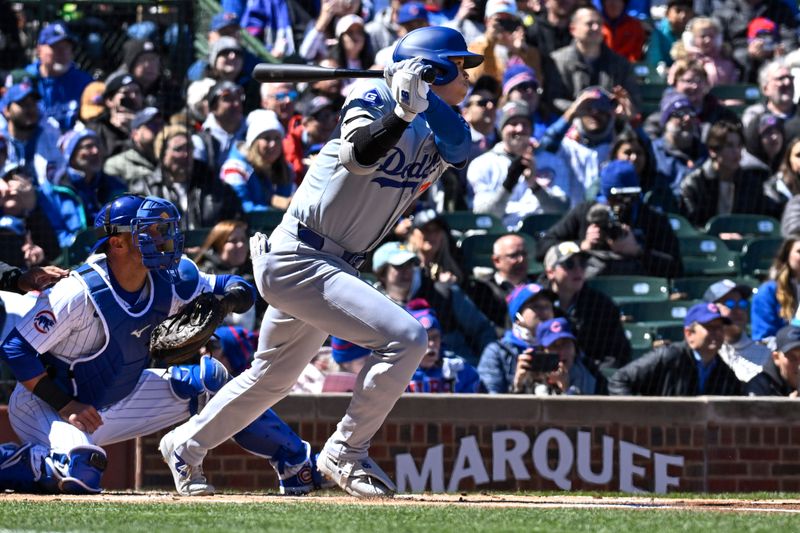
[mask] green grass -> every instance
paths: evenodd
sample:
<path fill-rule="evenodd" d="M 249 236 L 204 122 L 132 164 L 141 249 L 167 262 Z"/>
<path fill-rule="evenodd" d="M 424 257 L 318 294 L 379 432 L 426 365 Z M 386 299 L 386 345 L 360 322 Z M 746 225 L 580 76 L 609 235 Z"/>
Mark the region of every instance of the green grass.
<path fill-rule="evenodd" d="M 797 515 L 782 514 L 670 511 L 666 510 L 486 508 L 459 506 L 368 506 L 323 504 L 312 502 L 262 503 L 249 504 L 217 503 L 140 504 L 43 502 L 3 502 L 0 495 L 0 531 L 74 531 L 159 533 L 195 531 L 199 532 L 280 531 L 303 533 L 328 531 L 337 533 L 364 532 L 494 532 L 510 531 L 583 532 L 657 531 L 661 533 L 672 531 L 776 532 L 796 530 L 800 519 Z"/>

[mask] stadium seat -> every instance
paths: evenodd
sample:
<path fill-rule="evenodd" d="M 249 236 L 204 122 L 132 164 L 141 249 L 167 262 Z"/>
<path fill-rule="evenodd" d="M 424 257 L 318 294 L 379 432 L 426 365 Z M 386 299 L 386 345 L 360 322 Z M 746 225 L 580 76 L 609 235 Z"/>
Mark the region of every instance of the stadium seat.
<path fill-rule="evenodd" d="M 743 275 L 753 276 L 760 279 L 766 277 L 775 256 L 783 241 L 781 237 L 769 237 L 765 238 L 752 239 L 746 243 L 740 256 L 741 271 Z"/>
<path fill-rule="evenodd" d="M 683 216 L 675 213 L 668 213 L 668 218 L 673 231 L 678 238 L 689 236 L 693 236 L 702 235 L 702 233 L 698 230 Z"/>
<path fill-rule="evenodd" d="M 613 299 L 618 305 L 630 302 L 662 302 L 669 299 L 669 281 L 665 278 L 642 276 L 600 276 L 588 280 L 589 286 L 602 292 Z"/>
<path fill-rule="evenodd" d="M 454 211 L 456 212 L 443 213 L 442 216 L 449 227 L 454 236 L 459 237 L 467 232 L 476 233 L 502 233 L 507 230 L 500 220 L 489 214 L 477 214 L 470 211 Z"/>
<path fill-rule="evenodd" d="M 563 214 L 547 213 L 549 214 L 536 214 L 525 217 L 518 229 L 519 232 L 529 235 L 537 239 L 563 217 Z"/>
<path fill-rule="evenodd" d="M 493 268 L 492 256 L 494 241 L 504 233 L 488 233 L 486 234 L 476 234 L 465 237 L 459 244 L 460 249 L 463 257 L 463 264 L 467 271 L 471 272 L 474 267 L 488 267 Z M 530 235 L 519 233 L 526 240 L 526 247 L 531 267 L 537 263 L 533 258 L 536 252 L 536 242 Z"/>
<path fill-rule="evenodd" d="M 710 285 L 722 279 L 720 276 L 711 276 L 707 277 L 683 277 L 672 280 L 672 293 L 680 295 L 681 298 L 688 299 L 702 299 L 703 295 Z M 738 284 L 745 285 L 755 288 L 760 284 L 757 279 L 746 277 L 730 277 L 731 280 Z"/>
<path fill-rule="evenodd" d="M 631 359 L 635 359 L 653 349 L 652 345 L 654 338 L 652 329 L 648 326 L 640 324 L 625 324 L 624 328 L 625 334 L 630 343 L 632 351 Z"/>
<path fill-rule="evenodd" d="M 718 236 L 722 233 L 740 233 L 744 238 L 759 237 L 780 237 L 780 222 L 774 218 L 764 215 L 742 214 L 732 214 L 728 215 L 718 215 L 710 219 L 705 227 L 705 233 L 711 235 Z"/>
<path fill-rule="evenodd" d="M 265 211 L 254 211 L 246 214 L 246 218 L 249 226 L 250 233 L 261 232 L 269 235 L 280 223 L 284 215 L 284 211 L 272 209 Z"/>
<path fill-rule="evenodd" d="M 634 73 L 639 84 L 642 85 L 665 84 L 665 79 L 658 72 L 658 70 L 645 62 L 637 62 L 632 65 Z"/>
<path fill-rule="evenodd" d="M 708 236 L 683 236 L 679 238 L 679 242 L 685 276 L 739 275 L 739 257 L 737 253 L 730 251 L 722 240 L 709 234 Z"/>
<path fill-rule="evenodd" d="M 747 105 L 759 102 L 763 99 L 758 86 L 749 84 L 724 84 L 722 85 L 716 85 L 711 88 L 710 93 L 721 100 L 737 100 L 742 101 Z"/>
<path fill-rule="evenodd" d="M 210 228 L 196 228 L 192 229 L 183 231 L 184 237 L 184 246 L 187 248 L 193 248 L 201 246 L 210 232 Z"/>
<path fill-rule="evenodd" d="M 72 244 L 68 248 L 63 248 L 61 256 L 54 262 L 61 266 L 69 268 L 83 263 L 87 258 L 93 245 L 98 240 L 93 227 L 79 231 Z"/>
<path fill-rule="evenodd" d="M 654 326 L 652 330 L 654 339 L 654 341 L 662 341 L 679 342 L 684 340 L 683 324 L 658 325 Z"/>
<path fill-rule="evenodd" d="M 670 86 L 665 83 L 649 83 L 647 84 L 641 84 L 639 87 L 642 102 L 659 104 L 664 93 Z"/>
<path fill-rule="evenodd" d="M 643 202 L 660 212 L 665 213 L 677 213 L 679 209 L 677 200 L 671 191 L 666 188 L 658 188 L 646 192 L 643 197 Z"/>
<path fill-rule="evenodd" d="M 653 302 L 633 302 L 621 304 L 620 308 L 622 315 L 629 318 L 628 323 L 644 325 L 652 329 L 664 326 L 682 325 L 686 313 L 691 306 L 699 302 L 698 300 L 675 300 L 677 301 Z"/>

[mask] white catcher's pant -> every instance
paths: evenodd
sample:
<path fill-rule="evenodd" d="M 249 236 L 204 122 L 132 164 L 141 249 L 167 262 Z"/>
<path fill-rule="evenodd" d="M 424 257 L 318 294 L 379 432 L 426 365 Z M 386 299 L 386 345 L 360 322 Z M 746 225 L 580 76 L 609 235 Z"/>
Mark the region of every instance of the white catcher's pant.
<path fill-rule="evenodd" d="M 9 418 L 13 429 L 23 442 L 31 442 L 49 447 L 56 453 L 65 453 L 79 445 L 93 444 L 101 447 L 132 438 L 147 435 L 185 420 L 189 417 L 189 402 L 176 397 L 168 381 L 169 376 L 164 369 L 148 369 L 143 372 L 134 390 L 122 400 L 99 412 L 104 423 L 93 433 L 89 434 L 64 421 L 53 408 L 18 383 L 9 400 Z"/>
<path fill-rule="evenodd" d="M 357 379 L 353 397 L 346 413 L 325 446 L 332 454 L 357 458 L 366 455 L 369 443 L 406 387 L 427 348 L 426 330 L 407 312 L 355 275 L 356 270 L 336 256 L 316 251 L 298 240 L 281 226 L 270 237 L 270 253 L 253 256 L 254 272 L 259 291 L 270 305 L 262 322 L 258 350 L 251 368 L 226 384 L 199 413 L 174 431 L 175 450 L 188 464 L 199 465 L 208 451 L 228 439 L 289 393 L 301 372 L 330 334 L 373 350 Z"/>

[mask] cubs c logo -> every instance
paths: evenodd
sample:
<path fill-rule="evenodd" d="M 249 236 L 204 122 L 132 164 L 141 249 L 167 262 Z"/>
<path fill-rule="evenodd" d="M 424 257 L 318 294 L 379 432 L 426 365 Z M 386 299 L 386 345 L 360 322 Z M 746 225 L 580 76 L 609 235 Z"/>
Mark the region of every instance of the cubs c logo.
<path fill-rule="evenodd" d="M 556 321 L 552 323 L 550 327 L 550 331 L 556 333 L 560 332 L 562 330 L 562 326 L 560 322 Z"/>
<path fill-rule="evenodd" d="M 718 307 L 713 303 L 709 303 L 707 307 L 708 310 L 713 313 L 719 313 Z"/>
<path fill-rule="evenodd" d="M 303 484 L 307 485 L 311 485 L 313 482 L 313 478 L 311 468 L 305 465 L 297 474 L 298 478 Z"/>
<path fill-rule="evenodd" d="M 42 310 L 35 315 L 33 322 L 34 328 L 41 334 L 45 334 L 49 332 L 52 327 L 56 324 L 56 320 L 54 314 L 49 310 Z"/>
<path fill-rule="evenodd" d="M 421 317 L 420 317 L 419 321 L 423 326 L 425 329 L 429 329 L 432 327 L 432 323 L 429 317 L 425 316 Z"/>

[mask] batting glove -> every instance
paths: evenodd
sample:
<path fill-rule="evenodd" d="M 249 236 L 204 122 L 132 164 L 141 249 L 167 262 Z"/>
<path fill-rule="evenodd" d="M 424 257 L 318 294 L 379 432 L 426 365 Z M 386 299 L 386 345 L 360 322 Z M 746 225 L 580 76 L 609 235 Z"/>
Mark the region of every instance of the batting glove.
<path fill-rule="evenodd" d="M 267 236 L 262 233 L 258 232 L 250 238 L 250 246 L 251 260 L 264 255 L 269 252 L 269 245 Z"/>
<path fill-rule="evenodd" d="M 420 59 L 414 58 L 392 75 L 392 94 L 397 103 L 394 111 L 397 116 L 407 122 L 413 121 L 417 114 L 424 112 L 428 107 L 427 95 L 430 87 L 422 78 L 422 73 L 426 66 Z"/>

